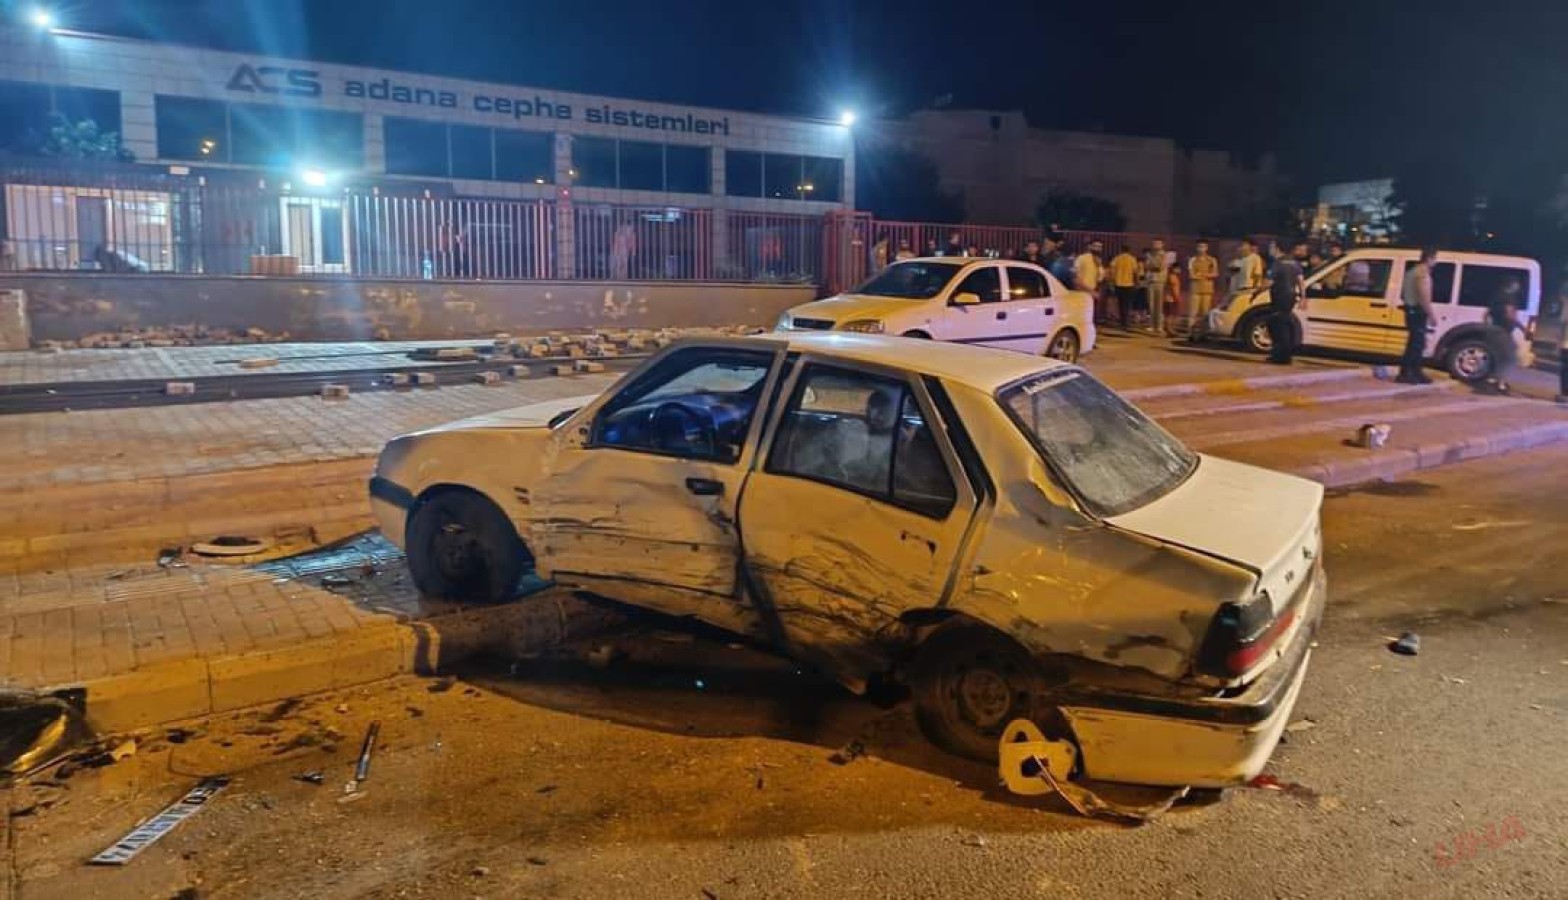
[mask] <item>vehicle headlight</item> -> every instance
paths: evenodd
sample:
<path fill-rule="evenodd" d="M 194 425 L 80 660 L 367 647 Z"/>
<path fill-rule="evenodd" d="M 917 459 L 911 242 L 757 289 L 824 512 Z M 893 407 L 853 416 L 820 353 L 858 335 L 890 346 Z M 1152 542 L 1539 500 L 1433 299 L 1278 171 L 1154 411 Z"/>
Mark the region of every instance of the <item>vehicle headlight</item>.
<path fill-rule="evenodd" d="M 778 318 L 775 325 L 775 330 L 780 331 L 787 331 L 792 329 L 793 325 L 792 315 L 788 312 L 784 312 Z"/>
<path fill-rule="evenodd" d="M 840 326 L 840 330 L 854 332 L 876 334 L 880 334 L 884 332 L 884 325 L 880 320 L 856 320 L 850 321 Z"/>

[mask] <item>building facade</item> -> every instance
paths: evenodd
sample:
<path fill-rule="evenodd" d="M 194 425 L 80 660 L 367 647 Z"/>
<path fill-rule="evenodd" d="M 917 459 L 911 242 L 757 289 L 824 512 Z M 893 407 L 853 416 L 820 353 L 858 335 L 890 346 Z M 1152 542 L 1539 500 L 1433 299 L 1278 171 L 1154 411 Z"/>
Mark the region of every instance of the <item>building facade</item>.
<path fill-rule="evenodd" d="M 1182 149 L 1171 139 L 1127 136 L 1090 132 L 1053 131 L 1029 126 L 1022 113 L 979 110 L 923 110 L 903 120 L 878 123 L 879 137 L 928 156 L 938 166 L 943 189 L 962 193 L 968 220 L 1013 225 L 1031 223 L 1040 198 L 1053 188 L 1063 188 L 1117 202 L 1127 217 L 1129 231 L 1148 233 L 1199 233 L 1214 228 L 1235 212 L 1265 203 L 1284 183 L 1268 157 L 1257 168 L 1242 167 L 1226 152 Z"/>
<path fill-rule="evenodd" d="M 693 278 L 752 263 L 786 269 L 784 244 L 811 245 L 816 236 L 752 223 L 818 220 L 853 206 L 854 160 L 850 131 L 839 123 L 654 103 L 392 71 L 193 48 L 62 31 L 0 30 L 0 153 L 28 153 L 57 121 L 93 120 L 103 131 L 116 131 L 139 168 L 159 179 L 145 190 L 112 200 L 90 185 L 53 184 L 43 175 L 6 187 L 6 236 L 17 269 L 52 262 L 66 244 L 70 262 L 88 268 L 92 257 L 138 245 L 155 255 L 137 260 L 156 269 L 189 270 L 177 258 L 181 230 L 219 231 L 231 237 L 230 256 L 291 256 L 304 271 L 353 273 L 379 264 L 376 256 L 397 255 L 398 274 L 430 277 L 432 267 L 476 269 L 480 255 L 548 255 L 548 273 L 533 262 L 515 267 L 521 277 L 655 277 L 677 269 Z M 232 185 L 269 192 L 268 209 L 226 225 L 212 203 L 198 215 L 181 211 L 182 179 L 205 186 Z M 60 221 L 29 222 L 69 206 L 67 239 L 59 239 Z M 198 269 L 235 268 L 233 263 L 209 264 L 205 254 Z M 398 216 L 431 219 L 405 228 Z"/>

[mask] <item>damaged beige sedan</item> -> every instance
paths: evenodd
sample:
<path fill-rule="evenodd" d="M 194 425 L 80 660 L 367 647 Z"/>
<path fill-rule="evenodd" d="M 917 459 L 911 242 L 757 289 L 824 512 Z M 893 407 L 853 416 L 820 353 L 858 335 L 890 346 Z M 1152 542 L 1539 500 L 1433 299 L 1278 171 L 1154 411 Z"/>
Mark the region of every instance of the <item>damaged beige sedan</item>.
<path fill-rule="evenodd" d="M 1301 688 L 1326 593 L 1320 553 L 1320 486 L 1297 478 L 1194 453 L 1079 367 L 1006 352 L 869 335 L 778 334 L 674 344 L 597 398 L 522 408 L 398 438 L 386 446 L 371 484 L 372 505 L 386 535 L 406 549 L 415 581 L 429 595 L 504 602 L 531 575 L 622 603 L 698 620 L 759 640 L 860 690 L 889 678 L 910 686 L 921 726 L 936 744 L 964 756 L 994 761 L 1005 726 L 1022 717 L 1076 746 L 1077 775 L 1110 781 L 1216 787 L 1239 784 L 1258 774 L 1277 742 Z"/>

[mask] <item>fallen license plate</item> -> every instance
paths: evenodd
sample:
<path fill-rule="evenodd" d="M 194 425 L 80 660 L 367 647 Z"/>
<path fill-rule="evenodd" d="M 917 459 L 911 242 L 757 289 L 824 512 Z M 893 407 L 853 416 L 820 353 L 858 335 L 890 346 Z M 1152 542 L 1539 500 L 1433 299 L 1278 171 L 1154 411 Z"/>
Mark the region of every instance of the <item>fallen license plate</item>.
<path fill-rule="evenodd" d="M 89 863 L 95 865 L 124 865 L 146 848 L 163 837 L 183 821 L 202 809 L 209 800 L 230 783 L 227 777 L 205 779 L 174 803 L 155 816 L 140 823 L 118 842 L 90 859 Z"/>

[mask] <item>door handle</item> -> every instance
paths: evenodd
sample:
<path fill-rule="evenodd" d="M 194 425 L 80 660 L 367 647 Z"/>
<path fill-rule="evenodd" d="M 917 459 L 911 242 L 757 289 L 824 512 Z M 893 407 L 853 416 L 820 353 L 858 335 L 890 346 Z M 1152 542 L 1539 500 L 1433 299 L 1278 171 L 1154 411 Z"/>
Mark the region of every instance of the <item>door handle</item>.
<path fill-rule="evenodd" d="M 1046 307 L 1043 313 L 1048 316 L 1054 315 L 1055 311 L 1054 308 Z"/>
<path fill-rule="evenodd" d="M 1384 303 L 1375 303 L 1375 302 L 1368 305 L 1372 308 L 1388 308 L 1390 304 Z"/>
<path fill-rule="evenodd" d="M 1005 311 L 998 311 L 995 316 L 997 320 L 1004 320 L 1008 318 L 1008 313 Z"/>
<path fill-rule="evenodd" d="M 689 492 L 698 496 L 718 496 L 723 494 L 724 486 L 722 482 L 712 479 L 690 477 L 685 480 L 685 485 Z"/>

